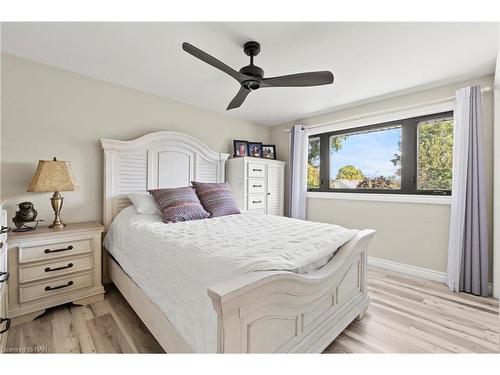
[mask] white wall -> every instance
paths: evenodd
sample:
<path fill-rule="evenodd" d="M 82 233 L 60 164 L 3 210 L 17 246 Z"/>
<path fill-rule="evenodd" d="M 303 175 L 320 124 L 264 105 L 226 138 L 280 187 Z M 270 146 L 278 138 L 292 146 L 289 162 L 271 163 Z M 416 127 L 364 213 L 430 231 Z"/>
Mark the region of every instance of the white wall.
<path fill-rule="evenodd" d="M 1 127 L 2 195 L 8 197 L 7 207 L 9 218 L 13 217 L 16 204 L 25 200 L 32 201 L 39 212 L 39 217 L 50 222 L 54 219 L 49 200 L 51 193 L 27 193 L 26 189 L 35 171 L 38 159 L 50 159 L 54 156 L 61 160 L 69 160 L 81 189 L 76 192 L 64 192 L 63 221 L 70 222 L 93 220 L 102 221 L 102 153 L 99 142 L 100 138 L 128 140 L 157 130 L 174 130 L 183 132 L 198 138 L 214 150 L 222 152 L 232 152 L 232 139 L 244 139 L 263 142 L 269 141 L 269 128 L 264 127 L 185 104 L 144 93 L 2 53 L 1 114 Z"/>
<path fill-rule="evenodd" d="M 307 198 L 307 220 L 327 222 L 355 228 L 372 228 L 377 230 L 377 234 L 369 250 L 370 256 L 434 270 L 440 272 L 446 272 L 450 206 L 444 205 L 356 201 L 350 200 L 335 200 Z M 379 111 L 389 110 L 409 106 L 453 96 L 458 88 L 470 85 L 493 86 L 493 75 L 473 80 L 381 100 L 317 116 L 296 120 L 305 125 L 323 123 Z M 490 92 L 484 96 L 483 106 L 484 110 L 484 147 L 487 179 L 488 207 L 492 207 L 493 197 L 492 193 L 493 177 L 493 97 Z M 274 126 L 271 130 L 271 142 L 276 144 L 279 159 L 288 161 L 289 147 L 289 135 L 284 131 L 293 124 L 291 123 Z M 490 241 L 492 225 L 492 208 L 488 214 L 490 222 Z M 490 271 L 492 271 L 492 259 L 490 259 Z M 288 182 L 288 168 L 286 172 Z"/>

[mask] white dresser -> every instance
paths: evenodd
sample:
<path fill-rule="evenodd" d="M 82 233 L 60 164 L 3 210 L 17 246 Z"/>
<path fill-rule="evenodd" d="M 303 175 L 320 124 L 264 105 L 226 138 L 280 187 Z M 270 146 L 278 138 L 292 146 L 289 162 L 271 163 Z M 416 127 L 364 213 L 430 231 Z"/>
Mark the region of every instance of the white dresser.
<path fill-rule="evenodd" d="M 283 216 L 284 212 L 284 172 L 285 162 L 276 160 L 248 157 L 240 157 L 229 159 L 226 164 L 226 179 L 230 184 L 239 208 L 245 210 L 260 212 L 268 214 Z"/>

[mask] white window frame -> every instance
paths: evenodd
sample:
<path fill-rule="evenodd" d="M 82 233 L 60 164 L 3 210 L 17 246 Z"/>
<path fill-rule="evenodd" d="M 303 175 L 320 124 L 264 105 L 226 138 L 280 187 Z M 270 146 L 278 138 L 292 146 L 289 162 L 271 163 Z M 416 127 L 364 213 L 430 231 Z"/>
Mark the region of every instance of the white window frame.
<path fill-rule="evenodd" d="M 386 113 L 370 116 L 360 114 L 358 118 L 342 121 L 332 121 L 332 123 L 319 126 L 306 127 L 307 136 L 315 135 L 333 131 L 352 129 L 382 123 L 401 120 L 408 118 L 417 117 L 455 110 L 455 101 L 452 99 L 438 103 L 402 109 L 397 109 Z M 418 195 L 400 194 L 353 193 L 333 192 L 324 192 L 308 191 L 306 195 L 307 199 L 325 199 L 346 200 L 369 201 L 391 202 L 400 203 L 444 204 L 451 205 L 451 196 Z"/>

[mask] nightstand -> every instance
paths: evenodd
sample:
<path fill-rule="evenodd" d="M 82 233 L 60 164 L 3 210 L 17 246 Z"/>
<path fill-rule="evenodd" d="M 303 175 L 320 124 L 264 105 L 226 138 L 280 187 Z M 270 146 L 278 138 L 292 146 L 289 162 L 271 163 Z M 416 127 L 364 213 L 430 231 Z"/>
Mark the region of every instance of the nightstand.
<path fill-rule="evenodd" d="M 101 240 L 103 229 L 101 224 L 93 222 L 69 224 L 63 229 L 56 230 L 45 227 L 29 232 L 12 232 L 8 234 L 8 268 L 10 275 L 8 286 L 8 316 L 11 320 L 12 326 L 32 320 L 43 313 L 50 307 L 71 302 L 81 305 L 96 302 L 104 298 L 104 290 L 102 284 L 101 259 Z"/>

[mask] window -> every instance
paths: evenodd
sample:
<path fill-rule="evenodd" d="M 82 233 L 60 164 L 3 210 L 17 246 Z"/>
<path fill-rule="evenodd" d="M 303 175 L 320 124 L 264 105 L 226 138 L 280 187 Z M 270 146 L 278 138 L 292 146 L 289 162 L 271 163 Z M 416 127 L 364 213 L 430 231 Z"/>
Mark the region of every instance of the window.
<path fill-rule="evenodd" d="M 417 155 L 417 189 L 429 191 L 436 190 L 451 190 L 452 176 L 452 157 L 453 135 L 453 117 L 432 119 L 426 121 L 419 121 L 417 124 Z"/>
<path fill-rule="evenodd" d="M 320 159 L 319 155 L 320 147 L 320 141 L 319 137 L 310 137 L 308 144 L 308 156 L 307 179 L 308 188 L 313 189 L 318 189 L 320 186 Z"/>
<path fill-rule="evenodd" d="M 308 158 L 308 190 L 313 191 L 361 192 L 451 195 L 453 128 L 453 116 L 451 111 L 434 115 L 408 119 L 316 135 L 309 137 Z"/>

